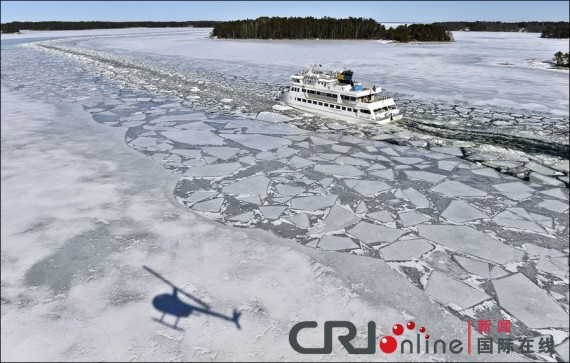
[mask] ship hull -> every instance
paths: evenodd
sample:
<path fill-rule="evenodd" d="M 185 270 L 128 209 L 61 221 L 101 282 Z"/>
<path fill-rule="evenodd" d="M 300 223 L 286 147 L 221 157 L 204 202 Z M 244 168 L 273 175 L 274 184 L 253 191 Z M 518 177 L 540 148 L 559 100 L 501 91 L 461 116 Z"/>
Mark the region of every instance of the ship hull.
<path fill-rule="evenodd" d="M 309 105 L 290 99 L 286 90 L 280 99 L 289 106 L 300 110 L 310 112 L 318 115 L 358 124 L 386 124 L 392 121 L 396 121 L 401 119 L 403 115 L 395 115 L 387 118 L 374 120 L 362 117 L 354 116 L 348 112 L 335 109 L 329 109 L 318 106 Z"/>

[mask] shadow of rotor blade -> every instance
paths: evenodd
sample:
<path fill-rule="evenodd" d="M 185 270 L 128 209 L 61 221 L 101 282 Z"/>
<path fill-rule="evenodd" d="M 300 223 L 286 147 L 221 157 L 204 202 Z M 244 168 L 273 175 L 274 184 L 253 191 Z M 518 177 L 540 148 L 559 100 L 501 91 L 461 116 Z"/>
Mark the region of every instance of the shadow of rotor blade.
<path fill-rule="evenodd" d="M 153 270 L 147 266 L 143 265 L 143 268 L 165 283 L 169 285 L 174 288 L 179 289 L 174 284 L 169 281 Z"/>
<path fill-rule="evenodd" d="M 179 289 L 178 288 L 178 292 L 191 299 L 197 303 L 201 305 L 207 310 L 211 309 L 210 308 L 210 306 L 199 299 L 188 293 L 183 290 Z"/>
<path fill-rule="evenodd" d="M 210 306 L 196 297 L 191 294 L 186 292 L 183 290 L 179 288 L 173 283 L 168 280 L 158 273 L 147 266 L 143 265 L 143 268 L 165 283 L 172 287 L 178 292 L 191 299 L 202 306 L 207 309 L 210 309 Z"/>

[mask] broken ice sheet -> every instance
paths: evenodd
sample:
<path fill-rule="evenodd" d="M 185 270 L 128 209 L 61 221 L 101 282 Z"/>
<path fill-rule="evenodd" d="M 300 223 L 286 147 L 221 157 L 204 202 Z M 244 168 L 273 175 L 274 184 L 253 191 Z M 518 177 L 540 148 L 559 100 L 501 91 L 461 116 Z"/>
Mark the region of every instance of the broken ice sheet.
<path fill-rule="evenodd" d="M 507 210 L 500 213 L 493 217 L 492 221 L 497 224 L 504 227 L 517 229 L 531 232 L 540 233 L 546 233 L 544 229 L 535 223 L 530 216 L 522 216 L 517 214 L 510 210 Z"/>
<path fill-rule="evenodd" d="M 254 220 L 254 215 L 253 211 L 248 211 L 250 212 L 241 213 L 241 214 L 226 218 L 230 221 L 243 222 L 248 222 Z"/>
<path fill-rule="evenodd" d="M 285 184 L 278 184 L 276 187 L 277 192 L 281 195 L 292 196 L 294 196 L 304 192 L 306 190 L 303 188 L 289 185 Z"/>
<path fill-rule="evenodd" d="M 393 169 L 385 169 L 383 170 L 377 170 L 373 172 L 370 173 L 370 175 L 373 175 L 383 179 L 390 180 L 394 180 L 394 173 Z"/>
<path fill-rule="evenodd" d="M 285 116 L 281 114 L 270 112 L 261 112 L 257 115 L 256 119 L 263 121 L 278 123 L 283 122 L 294 120 L 292 118 Z"/>
<path fill-rule="evenodd" d="M 338 205 L 334 205 L 329 212 L 323 221 L 319 223 L 309 230 L 309 234 L 318 234 L 331 232 L 343 229 L 346 227 L 350 226 L 361 219 L 350 210 L 342 207 Z"/>
<path fill-rule="evenodd" d="M 424 239 L 413 239 L 409 240 L 403 240 L 395 242 L 387 246 L 380 249 L 383 258 L 387 261 L 394 261 L 411 260 L 418 259 L 424 254 L 434 248 L 431 244 Z"/>
<path fill-rule="evenodd" d="M 426 221 L 430 220 L 429 218 L 417 212 L 413 211 L 407 211 L 409 212 L 405 212 L 399 213 L 398 217 L 400 220 L 403 227 L 407 227 L 426 222 Z"/>
<path fill-rule="evenodd" d="M 322 249 L 327 250 L 337 250 L 356 249 L 361 247 L 351 239 L 346 237 L 326 235 L 322 237 L 317 246 Z"/>
<path fill-rule="evenodd" d="M 447 208 L 443 211 L 441 215 L 445 218 L 452 221 L 461 223 L 464 222 L 479 219 L 488 218 L 488 216 L 479 210 L 467 203 L 461 200 L 452 200 L 449 204 Z"/>
<path fill-rule="evenodd" d="M 562 277 L 566 276 L 567 274 L 567 270 L 564 270 L 559 267 L 555 264 L 548 260 L 544 258 L 540 258 L 534 261 L 534 263 L 538 270 L 555 276 Z"/>
<path fill-rule="evenodd" d="M 241 167 L 240 163 L 222 163 L 218 164 L 199 166 L 193 167 L 184 173 L 185 176 L 194 177 L 218 177 L 222 176 L 229 175 L 236 171 Z"/>
<path fill-rule="evenodd" d="M 444 170 L 448 171 L 452 171 L 458 166 L 459 162 L 457 161 L 446 160 L 442 160 L 438 162 L 438 168 Z"/>
<path fill-rule="evenodd" d="M 407 170 L 403 172 L 409 177 L 407 178 L 413 178 L 423 180 L 430 183 L 436 183 L 446 178 L 446 176 L 444 175 L 433 173 L 423 171 L 411 170 L 410 171 Z"/>
<path fill-rule="evenodd" d="M 443 273 L 451 277 L 462 280 L 470 277 L 456 262 L 443 251 L 439 250 L 434 251 L 423 256 L 422 256 L 421 260 L 431 268 L 438 271 Z"/>
<path fill-rule="evenodd" d="M 367 167 L 371 165 L 367 162 L 363 160 L 355 158 L 348 156 L 341 156 L 335 159 L 336 163 L 353 165 L 359 166 L 363 166 Z"/>
<path fill-rule="evenodd" d="M 298 197 L 293 199 L 291 203 L 291 208 L 300 210 L 313 211 L 331 206 L 335 203 L 338 197 L 335 195 L 326 195 L 322 196 L 316 196 Z"/>
<path fill-rule="evenodd" d="M 223 137 L 231 140 L 250 148 L 262 151 L 265 151 L 291 144 L 291 140 L 284 138 L 263 135 L 255 134 L 222 134 Z"/>
<path fill-rule="evenodd" d="M 515 317 L 531 328 L 568 328 L 568 322 L 569 316 L 544 290 L 537 286 L 525 276 L 521 273 L 517 273 L 510 276 L 497 280 L 493 280 L 493 285 L 497 294 L 500 306 Z"/>
<path fill-rule="evenodd" d="M 324 164 L 319 164 L 314 166 L 314 170 L 318 172 L 334 176 L 341 177 L 356 177 L 364 174 L 358 169 L 351 165 L 340 165 L 332 164 L 334 165 Z"/>
<path fill-rule="evenodd" d="M 391 242 L 395 241 L 408 232 L 401 230 L 382 226 L 367 222 L 361 222 L 351 229 L 346 232 L 350 233 L 353 236 L 366 243 Z"/>
<path fill-rule="evenodd" d="M 567 202 L 562 202 L 558 200 L 554 200 L 546 199 L 540 203 L 539 202 L 538 207 L 544 208 L 555 212 L 561 213 L 566 212 L 569 208 L 569 206 Z"/>
<path fill-rule="evenodd" d="M 291 164 L 296 168 L 302 168 L 316 164 L 314 162 L 297 156 L 293 156 L 290 160 Z"/>
<path fill-rule="evenodd" d="M 143 136 L 135 139 L 134 139 L 128 143 L 134 148 L 146 148 L 151 146 L 155 146 L 158 140 L 158 138 L 154 137 L 147 137 Z"/>
<path fill-rule="evenodd" d="M 213 199 L 197 203 L 192 206 L 192 209 L 201 211 L 212 212 L 219 212 L 221 208 L 224 201 L 224 198 L 216 198 L 214 199 Z"/>
<path fill-rule="evenodd" d="M 261 206 L 263 207 L 259 207 L 259 209 L 265 219 L 266 218 L 272 220 L 278 219 L 283 212 L 288 207 L 282 206 Z"/>
<path fill-rule="evenodd" d="M 389 185 L 385 183 L 380 181 L 364 180 L 354 180 L 346 180 L 345 183 L 347 186 L 353 189 L 360 194 L 366 196 L 371 196 L 377 193 L 390 189 Z"/>
<path fill-rule="evenodd" d="M 526 243 L 524 246 L 531 258 L 534 256 L 553 257 L 561 257 L 566 256 L 561 252 L 557 250 L 542 247 L 534 244 Z"/>
<path fill-rule="evenodd" d="M 456 310 L 463 310 L 475 305 L 483 301 L 492 298 L 484 292 L 479 291 L 468 285 L 444 274 L 438 271 L 433 271 L 430 276 L 428 282 L 425 292 L 434 298 Z"/>
<path fill-rule="evenodd" d="M 424 159 L 411 157 L 394 157 L 391 159 L 399 163 L 412 165 L 410 164 L 416 164 L 424 161 Z"/>
<path fill-rule="evenodd" d="M 487 278 L 489 277 L 489 272 L 490 272 L 488 263 L 461 256 L 455 255 L 456 260 L 464 269 L 470 273 L 475 274 L 482 277 Z"/>
<path fill-rule="evenodd" d="M 184 201 L 191 204 L 194 203 L 207 199 L 213 196 L 217 195 L 217 192 L 211 191 L 196 191 L 186 198 L 184 198 Z"/>
<path fill-rule="evenodd" d="M 240 150 L 239 148 L 227 147 L 205 147 L 201 149 L 206 152 L 208 154 L 220 159 L 224 159 L 225 160 L 230 159 L 236 156 L 236 155 Z"/>
<path fill-rule="evenodd" d="M 393 218 L 389 212 L 385 210 L 381 210 L 381 211 L 367 213 L 367 217 L 384 223 L 391 222 L 393 221 Z"/>
<path fill-rule="evenodd" d="M 542 191 L 539 193 L 563 200 L 567 200 L 569 199 L 567 195 L 564 193 L 564 189 L 560 188 L 555 188 L 544 191 Z"/>
<path fill-rule="evenodd" d="M 429 201 L 426 197 L 425 195 L 410 187 L 401 191 L 407 199 L 417 207 L 420 208 L 428 208 L 430 205 Z"/>
<path fill-rule="evenodd" d="M 223 187 L 222 190 L 224 193 L 238 195 L 263 195 L 267 194 L 267 189 L 270 183 L 270 179 L 263 175 L 257 175 L 255 176 L 249 177 L 232 183 Z"/>
<path fill-rule="evenodd" d="M 182 143 L 192 145 L 223 145 L 225 140 L 214 133 L 210 131 L 196 130 L 168 130 L 166 131 L 161 131 L 161 134 L 171 140 Z"/>
<path fill-rule="evenodd" d="M 521 182 L 512 182 L 510 183 L 496 184 L 492 186 L 499 191 L 507 197 L 507 198 L 515 200 L 521 200 L 526 199 L 532 196 L 534 189 L 525 184 Z"/>
<path fill-rule="evenodd" d="M 418 232 L 420 236 L 449 248 L 459 251 L 494 262 L 501 264 L 510 262 L 519 261 L 523 258 L 524 253 L 498 241 L 487 235 L 468 226 L 440 225 L 418 225 Z"/>
<path fill-rule="evenodd" d="M 193 159 L 197 158 L 201 158 L 202 155 L 201 150 L 197 149 L 172 149 L 171 152 L 186 158 L 193 158 Z"/>
<path fill-rule="evenodd" d="M 299 227 L 304 228 L 306 229 L 310 227 L 310 221 L 309 216 L 305 213 L 297 213 L 299 214 L 290 215 L 288 218 L 289 220 Z"/>
<path fill-rule="evenodd" d="M 474 188 L 457 181 L 452 181 L 448 180 L 430 189 L 431 190 L 447 196 L 454 197 L 483 197 L 487 195 L 487 193 L 476 188 Z"/>
<path fill-rule="evenodd" d="M 498 172 L 491 168 L 485 167 L 478 169 L 472 169 L 471 171 L 472 173 L 486 177 L 495 178 L 501 178 L 500 174 Z"/>
<path fill-rule="evenodd" d="M 456 156 L 463 156 L 463 153 L 460 147 L 431 147 L 430 150 L 441 153 Z"/>

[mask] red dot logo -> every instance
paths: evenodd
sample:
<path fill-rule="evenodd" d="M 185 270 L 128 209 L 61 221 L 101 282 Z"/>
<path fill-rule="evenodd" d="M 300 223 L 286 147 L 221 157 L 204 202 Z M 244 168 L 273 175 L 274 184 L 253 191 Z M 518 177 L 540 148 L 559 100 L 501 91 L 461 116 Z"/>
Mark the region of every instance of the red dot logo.
<path fill-rule="evenodd" d="M 426 340 L 429 340 L 430 336 L 426 334 L 425 337 Z"/>
<path fill-rule="evenodd" d="M 393 334 L 397 335 L 398 336 L 403 334 L 404 330 L 403 326 L 401 324 L 397 324 L 393 326 L 392 330 Z"/>
<path fill-rule="evenodd" d="M 389 354 L 393 353 L 397 348 L 398 343 L 397 342 L 395 338 L 391 336 L 384 336 L 380 341 L 379 346 L 382 351 L 383 352 Z"/>
<path fill-rule="evenodd" d="M 426 331 L 425 326 L 424 328 L 423 326 L 419 328 L 419 332 L 422 333 L 424 333 Z"/>
<path fill-rule="evenodd" d="M 413 330 L 415 327 L 415 323 L 413 321 L 409 321 L 406 325 L 408 330 Z"/>

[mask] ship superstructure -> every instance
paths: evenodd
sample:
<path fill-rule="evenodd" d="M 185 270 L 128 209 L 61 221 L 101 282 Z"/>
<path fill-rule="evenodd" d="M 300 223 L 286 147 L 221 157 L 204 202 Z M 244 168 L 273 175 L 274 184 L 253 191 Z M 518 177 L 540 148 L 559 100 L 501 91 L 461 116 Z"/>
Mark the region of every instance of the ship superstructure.
<path fill-rule="evenodd" d="M 400 111 L 396 106 L 393 98 L 380 95 L 382 91 L 380 87 L 364 88 L 360 82 L 353 82 L 353 72 L 349 70 L 341 71 L 321 71 L 319 66 L 313 65 L 306 71 L 291 75 L 292 85 L 281 91 L 281 100 L 293 107 L 310 112 L 351 122 L 364 123 L 384 123 L 402 118 Z"/>

